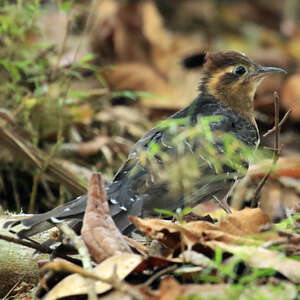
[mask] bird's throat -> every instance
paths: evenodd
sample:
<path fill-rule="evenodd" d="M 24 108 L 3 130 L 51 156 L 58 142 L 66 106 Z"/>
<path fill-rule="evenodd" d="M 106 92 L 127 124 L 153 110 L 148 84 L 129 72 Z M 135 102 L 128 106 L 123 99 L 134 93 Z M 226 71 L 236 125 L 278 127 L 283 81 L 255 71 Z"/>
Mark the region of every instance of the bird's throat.
<path fill-rule="evenodd" d="M 221 85 L 220 87 L 219 81 L 214 78 L 205 78 L 201 83 L 199 89 L 201 94 L 207 94 L 212 96 L 226 106 L 230 108 L 236 112 L 240 114 L 252 123 L 256 128 L 257 126 L 254 114 L 254 104 L 253 106 L 254 96 L 257 85 L 249 83 L 244 85 L 239 84 L 239 83 L 231 85 Z"/>

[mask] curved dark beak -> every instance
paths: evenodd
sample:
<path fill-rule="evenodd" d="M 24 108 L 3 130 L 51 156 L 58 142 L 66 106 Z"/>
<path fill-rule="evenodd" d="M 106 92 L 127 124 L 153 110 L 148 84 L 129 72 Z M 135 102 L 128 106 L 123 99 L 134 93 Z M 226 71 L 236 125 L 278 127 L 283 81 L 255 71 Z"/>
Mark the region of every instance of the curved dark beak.
<path fill-rule="evenodd" d="M 258 66 L 256 70 L 253 75 L 255 77 L 262 77 L 271 73 L 281 73 L 286 74 L 288 73 L 284 70 L 280 68 L 274 67 L 270 67 Z"/>

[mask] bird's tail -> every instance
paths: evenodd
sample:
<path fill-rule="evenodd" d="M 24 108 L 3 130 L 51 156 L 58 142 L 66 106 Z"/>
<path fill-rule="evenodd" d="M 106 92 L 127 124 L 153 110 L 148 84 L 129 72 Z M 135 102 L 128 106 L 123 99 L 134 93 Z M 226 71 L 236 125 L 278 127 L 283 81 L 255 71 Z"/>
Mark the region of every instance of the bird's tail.
<path fill-rule="evenodd" d="M 15 226 L 22 224 L 24 228 L 17 232 L 18 237 L 22 239 L 24 238 L 28 238 L 36 234 L 40 233 L 49 229 L 55 225 L 51 222 L 51 218 L 55 218 L 59 220 L 75 220 L 82 221 L 83 216 L 85 211 L 87 201 L 87 197 L 88 196 L 84 195 L 79 197 L 74 200 L 63 205 L 55 208 L 45 213 L 37 214 L 25 219 L 16 221 L 9 221 L 4 224 L 4 228 L 8 228 L 12 231 Z"/>
<path fill-rule="evenodd" d="M 45 213 L 37 214 L 22 220 L 13 221 L 9 221 L 4 224 L 4 228 L 10 229 L 11 232 L 14 232 L 14 227 L 20 224 L 24 225 L 22 230 L 15 232 L 19 238 L 24 239 L 47 230 L 54 226 L 53 222 L 51 222 L 51 218 L 55 218 L 59 220 L 74 221 L 72 224 L 78 224 L 82 222 L 86 207 L 87 203 L 87 195 L 83 195 L 70 202 L 55 208 Z M 116 225 L 120 231 L 124 234 L 128 235 L 134 230 L 133 226 L 128 219 L 129 211 L 122 209 L 119 203 L 114 203 L 112 196 L 113 197 L 117 197 L 118 189 L 115 189 L 115 186 L 112 184 L 107 186 L 106 190 L 108 195 L 108 201 L 110 205 L 110 209 L 111 215 Z"/>

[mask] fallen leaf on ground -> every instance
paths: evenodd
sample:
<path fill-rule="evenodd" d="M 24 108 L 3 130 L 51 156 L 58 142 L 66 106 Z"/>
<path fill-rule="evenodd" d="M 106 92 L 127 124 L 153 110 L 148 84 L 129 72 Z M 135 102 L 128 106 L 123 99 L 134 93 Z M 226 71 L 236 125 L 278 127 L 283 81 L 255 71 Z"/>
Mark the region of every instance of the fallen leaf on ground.
<path fill-rule="evenodd" d="M 93 274 L 100 277 L 109 279 L 112 275 L 121 280 L 122 280 L 136 268 L 143 260 L 141 256 L 134 254 L 127 253 L 113 256 L 107 259 L 93 269 Z M 64 297 L 78 295 L 82 295 L 87 293 L 86 279 L 81 276 L 77 274 L 73 274 L 68 276 L 62 280 L 52 289 L 49 292 L 43 300 L 50 300 L 59 299 Z M 95 282 L 95 287 L 97 294 L 101 294 L 111 289 L 112 287 L 111 285 L 100 281 Z"/>
<path fill-rule="evenodd" d="M 156 5 L 152 2 L 144 2 L 122 3 L 115 1 L 101 1 L 98 6 L 99 17 L 94 25 L 91 37 L 91 46 L 94 53 L 100 57 L 99 62 L 102 66 L 114 64 L 116 68 L 109 68 L 102 73 L 111 90 L 124 90 L 147 91 L 160 97 L 141 97 L 142 106 L 154 108 L 180 109 L 189 103 L 191 99 L 197 96 L 196 86 L 199 80 L 199 72 L 187 72 L 180 64 L 181 59 L 189 53 L 202 47 L 201 41 L 197 38 L 186 38 L 185 34 L 173 33 L 165 28 L 163 19 Z M 184 79 L 185 85 L 181 84 Z"/>
<path fill-rule="evenodd" d="M 174 279 L 170 277 L 163 280 L 160 286 L 159 293 L 160 293 L 156 300 L 172 300 L 176 299 L 181 296 L 201 295 L 202 299 L 209 297 L 217 297 L 222 295 L 228 286 L 229 285 L 223 284 L 183 284 L 181 285 Z"/>
<path fill-rule="evenodd" d="M 123 236 L 117 228 L 111 216 L 103 182 L 100 174 L 93 174 L 89 184 L 88 195 L 88 200 L 83 222 L 83 226 L 81 231 L 82 237 L 86 244 L 92 257 L 99 263 L 108 257 L 117 254 L 131 252 L 130 248 L 123 238 Z"/>
<path fill-rule="evenodd" d="M 250 234 L 255 234 L 260 232 L 262 226 L 270 222 L 268 215 L 258 208 L 253 209 L 249 208 L 245 208 L 244 210 L 236 211 L 232 214 L 227 215 L 220 223 L 219 227 L 223 231 L 235 235 L 240 236 L 244 236 Z"/>
<path fill-rule="evenodd" d="M 221 241 L 225 243 L 243 242 L 251 244 L 256 243 L 256 241 L 246 236 L 259 233 L 262 227 L 271 221 L 268 216 L 258 208 L 254 209 L 246 208 L 240 211 L 237 211 L 230 215 L 227 215 L 219 224 L 214 224 L 207 222 L 199 221 L 181 224 L 173 223 L 165 220 L 155 219 L 139 219 L 141 218 L 131 216 L 130 221 L 141 231 L 145 233 L 149 236 L 160 241 L 172 250 L 174 250 L 180 247 L 182 241 L 189 249 L 196 244 L 201 244 L 206 246 L 208 241 Z"/>

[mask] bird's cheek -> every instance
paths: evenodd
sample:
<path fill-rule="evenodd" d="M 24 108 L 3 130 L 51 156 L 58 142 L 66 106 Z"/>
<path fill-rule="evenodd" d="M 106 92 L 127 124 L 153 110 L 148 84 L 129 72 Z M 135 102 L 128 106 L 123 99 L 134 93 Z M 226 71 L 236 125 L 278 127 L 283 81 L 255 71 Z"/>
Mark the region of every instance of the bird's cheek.
<path fill-rule="evenodd" d="M 254 96 L 257 89 L 261 82 L 263 81 L 264 77 L 260 78 L 259 79 L 254 81 L 251 86 L 251 91 L 250 95 L 251 99 L 254 99 Z"/>

